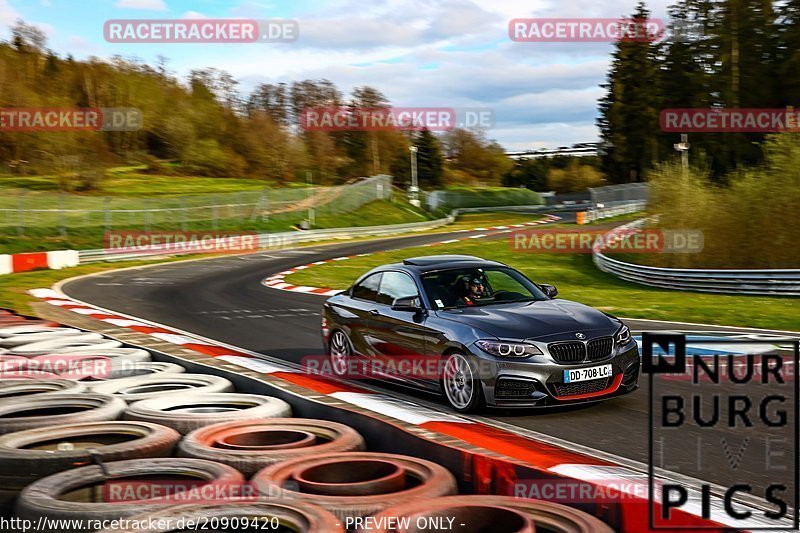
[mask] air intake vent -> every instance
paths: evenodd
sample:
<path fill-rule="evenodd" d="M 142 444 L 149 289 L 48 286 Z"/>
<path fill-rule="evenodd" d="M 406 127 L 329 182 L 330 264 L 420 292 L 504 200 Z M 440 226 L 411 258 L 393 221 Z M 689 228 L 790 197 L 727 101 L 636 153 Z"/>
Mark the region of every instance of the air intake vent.
<path fill-rule="evenodd" d="M 605 359 L 611 355 L 613 346 L 613 337 L 602 337 L 589 341 L 587 344 L 587 349 L 589 360 L 594 361 Z"/>
<path fill-rule="evenodd" d="M 548 345 L 549 351 L 554 360 L 560 363 L 579 363 L 585 360 L 586 356 L 586 345 L 581 342 L 564 342 L 562 343 L 555 343 Z"/>

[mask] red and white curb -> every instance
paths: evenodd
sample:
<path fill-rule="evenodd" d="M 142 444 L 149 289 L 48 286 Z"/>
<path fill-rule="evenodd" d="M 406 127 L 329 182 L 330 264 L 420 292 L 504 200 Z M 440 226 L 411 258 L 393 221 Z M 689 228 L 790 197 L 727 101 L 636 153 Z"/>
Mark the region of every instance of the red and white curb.
<path fill-rule="evenodd" d="M 10 254 L 0 254 L 0 275 L 31 271 L 45 269 L 59 269 L 77 266 L 79 263 L 79 252 L 72 250 L 57 250 L 59 251 L 37 252 Z"/>
<path fill-rule="evenodd" d="M 318 375 L 311 374 L 276 361 L 266 361 L 260 354 L 135 317 L 114 312 L 75 300 L 53 289 L 33 289 L 31 294 L 52 305 L 120 327 L 125 328 L 223 360 L 228 363 L 271 376 L 343 402 L 417 427 L 427 432 L 446 436 L 507 457 L 515 462 L 522 462 L 547 477 L 558 476 L 595 485 L 598 490 L 621 494 L 623 531 L 647 531 L 647 498 L 642 496 L 642 483 L 647 484 L 646 474 L 608 460 L 525 436 L 501 428 L 423 406 Z M 738 522 L 727 516 L 721 504 L 711 506 L 712 520 L 702 519 L 702 507 L 699 495 L 690 490 L 689 505 L 674 510 L 670 525 L 722 528 L 728 527 L 743 528 L 765 526 L 757 517 Z M 653 512 L 660 512 L 660 507 L 656 502 Z"/>
<path fill-rule="evenodd" d="M 340 289 L 323 288 L 311 286 L 295 285 L 286 281 L 286 277 L 299 271 L 309 269 L 319 265 L 372 255 L 368 253 L 339 257 L 298 266 L 282 271 L 268 277 L 262 281 L 262 285 L 274 289 L 326 296 L 331 296 L 341 293 Z M 456 233 L 476 231 L 492 231 L 496 230 L 509 233 L 517 229 L 529 226 L 543 225 L 561 220 L 559 216 L 548 214 L 540 220 L 505 226 L 494 226 L 486 228 L 479 228 L 459 230 L 452 232 Z M 487 237 L 485 233 L 470 236 L 452 239 L 421 245 L 425 247 L 450 244 L 470 239 L 477 239 Z"/>

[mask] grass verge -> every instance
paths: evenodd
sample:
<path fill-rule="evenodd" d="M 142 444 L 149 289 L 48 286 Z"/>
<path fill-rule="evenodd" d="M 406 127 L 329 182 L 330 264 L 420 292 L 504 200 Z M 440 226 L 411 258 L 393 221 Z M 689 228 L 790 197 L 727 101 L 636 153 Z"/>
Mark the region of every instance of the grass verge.
<path fill-rule="evenodd" d="M 581 302 L 607 312 L 625 317 L 787 330 L 800 331 L 800 317 L 797 312 L 798 299 L 792 298 L 707 294 L 652 288 L 626 282 L 596 269 L 589 254 L 560 254 L 522 253 L 512 249 L 507 239 L 496 241 L 479 241 L 461 242 L 435 247 L 420 247 L 380 253 L 365 257 L 318 266 L 287 276 L 286 280 L 292 284 L 341 289 L 348 287 L 360 274 L 373 267 L 420 255 L 445 254 L 469 254 L 499 261 L 518 269 L 534 281 L 557 285 L 561 297 Z"/>

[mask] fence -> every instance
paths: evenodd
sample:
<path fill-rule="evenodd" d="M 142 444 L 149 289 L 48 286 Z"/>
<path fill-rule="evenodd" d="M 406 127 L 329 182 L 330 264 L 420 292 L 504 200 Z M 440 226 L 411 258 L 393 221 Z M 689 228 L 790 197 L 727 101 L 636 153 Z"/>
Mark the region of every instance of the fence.
<path fill-rule="evenodd" d="M 488 188 L 471 190 L 467 189 L 461 190 L 445 190 L 433 191 L 424 193 L 425 199 L 425 206 L 432 211 L 445 207 L 449 209 L 461 208 L 484 207 L 519 206 L 543 205 L 544 201 L 538 193 L 525 188 L 501 188 L 494 187 Z"/>
<path fill-rule="evenodd" d="M 689 290 L 703 292 L 763 295 L 800 296 L 800 269 L 684 269 L 655 267 L 629 263 L 606 256 L 597 247 L 593 252 L 593 260 L 597 268 L 624 280 L 650 286 L 680 290 Z M 614 229 L 609 233 L 622 232 L 641 227 L 646 220 L 642 219 Z"/>
<path fill-rule="evenodd" d="M 94 234 L 102 241 L 102 232 L 121 229 L 148 231 L 160 229 L 202 230 L 211 229 L 270 229 L 300 222 L 312 212 L 317 216 L 334 215 L 353 211 L 364 204 L 377 199 L 388 199 L 391 193 L 392 177 L 383 175 L 361 180 L 353 184 L 335 187 L 266 188 L 259 191 L 187 196 L 151 197 L 84 196 L 11 189 L 5 189 L 0 197 L 0 236 L 62 236 Z"/>
<path fill-rule="evenodd" d="M 385 236 L 417 231 L 424 231 L 441 227 L 453 223 L 459 215 L 466 213 L 480 213 L 498 210 L 528 213 L 542 213 L 552 211 L 542 206 L 504 206 L 496 208 L 488 207 L 455 209 L 445 217 L 434 220 L 410 223 L 387 225 L 333 228 L 302 231 L 279 232 L 257 235 L 259 249 L 275 249 L 291 247 L 300 244 L 329 239 L 347 239 L 355 237 L 378 236 Z M 153 246 L 145 251 L 138 251 L 134 253 L 100 249 L 79 251 L 80 264 L 104 261 L 120 261 L 170 255 L 182 255 L 183 253 L 157 246 Z M 554 211 L 570 211 L 575 209 L 563 208 Z"/>
<path fill-rule="evenodd" d="M 642 202 L 646 203 L 648 199 L 648 187 L 646 183 L 630 183 L 628 184 L 623 184 L 592 188 L 589 189 L 592 207 L 594 209 L 602 209 L 632 202 Z"/>

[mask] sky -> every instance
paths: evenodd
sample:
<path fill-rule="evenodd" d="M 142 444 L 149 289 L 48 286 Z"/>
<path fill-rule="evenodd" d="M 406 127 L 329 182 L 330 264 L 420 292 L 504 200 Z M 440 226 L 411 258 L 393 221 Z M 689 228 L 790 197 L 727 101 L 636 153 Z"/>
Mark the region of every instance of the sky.
<path fill-rule="evenodd" d="M 615 18 L 632 14 L 636 0 L 131 0 L 0 0 L 0 37 L 7 38 L 9 25 L 20 18 L 46 32 L 49 47 L 62 56 L 70 53 L 77 58 L 136 57 L 154 65 L 159 55 L 168 58 L 168 68 L 181 78 L 195 68 L 212 67 L 228 71 L 239 80 L 241 91 L 246 94 L 259 84 L 328 78 L 347 94 L 356 86 L 368 85 L 377 88 L 397 107 L 489 108 L 494 111 L 495 125 L 485 133 L 509 150 L 549 148 L 599 140 L 596 125 L 597 101 L 601 96 L 613 45 L 601 42 L 529 43 L 513 42 L 508 35 L 508 21 L 517 18 Z M 103 31 L 104 22 L 113 19 L 174 19 L 178 18 L 207 18 L 296 19 L 300 37 L 292 43 L 176 44 L 106 43 Z M 669 0 L 652 0 L 647 3 L 653 17 L 664 18 Z"/>

